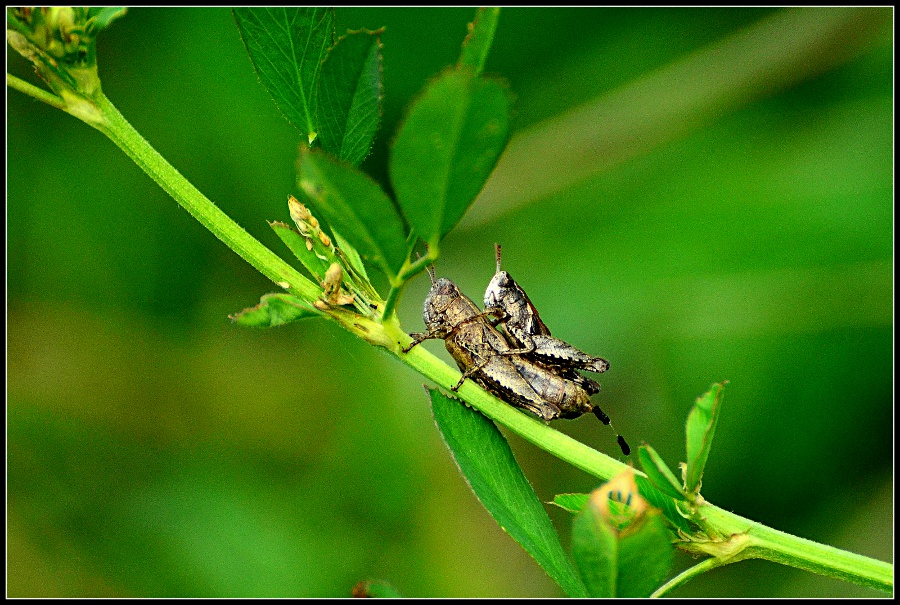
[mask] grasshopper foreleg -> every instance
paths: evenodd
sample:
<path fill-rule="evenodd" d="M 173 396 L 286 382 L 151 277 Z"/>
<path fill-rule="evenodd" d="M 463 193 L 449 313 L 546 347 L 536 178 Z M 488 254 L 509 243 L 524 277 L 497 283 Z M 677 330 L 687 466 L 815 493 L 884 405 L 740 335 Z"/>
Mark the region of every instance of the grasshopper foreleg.
<path fill-rule="evenodd" d="M 414 332 L 409 334 L 414 340 L 407 346 L 402 349 L 402 353 L 407 353 L 414 347 L 426 340 L 431 339 L 442 338 L 433 332 L 424 332 L 422 333 Z"/>

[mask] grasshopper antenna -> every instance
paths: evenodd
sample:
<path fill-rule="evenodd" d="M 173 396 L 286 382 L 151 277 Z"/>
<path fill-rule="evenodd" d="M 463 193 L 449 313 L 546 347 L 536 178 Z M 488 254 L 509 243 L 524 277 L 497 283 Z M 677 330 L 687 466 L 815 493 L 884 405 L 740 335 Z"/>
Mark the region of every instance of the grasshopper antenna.
<path fill-rule="evenodd" d="M 500 272 L 501 268 L 501 246 L 499 243 L 495 243 L 496 268 L 496 272 Z"/>
<path fill-rule="evenodd" d="M 435 270 L 434 269 L 433 262 L 425 267 L 428 273 L 433 286 L 436 281 Z M 423 242 L 426 252 L 428 251 L 428 247 L 427 243 Z M 422 255 L 416 252 L 417 259 L 421 259 Z"/>
<path fill-rule="evenodd" d="M 611 424 L 610 418 L 608 416 L 600 407 L 595 405 L 592 410 L 595 416 L 605 425 L 609 426 L 616 434 L 618 444 L 624 455 L 626 456 L 630 455 L 631 450 L 624 437 L 619 434 Z"/>
<path fill-rule="evenodd" d="M 435 272 L 433 262 L 427 266 L 426 269 L 430 277 L 431 281 L 434 286 L 436 279 Z M 423 245 L 426 251 L 429 252 L 429 248 L 427 243 L 423 241 Z M 417 253 L 417 257 L 421 259 L 421 255 Z"/>

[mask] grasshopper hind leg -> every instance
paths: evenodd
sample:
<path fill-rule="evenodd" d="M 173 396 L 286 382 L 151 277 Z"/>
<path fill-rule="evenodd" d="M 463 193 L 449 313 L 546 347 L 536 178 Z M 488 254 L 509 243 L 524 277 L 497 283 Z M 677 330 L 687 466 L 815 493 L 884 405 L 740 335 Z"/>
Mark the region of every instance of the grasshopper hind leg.
<path fill-rule="evenodd" d="M 572 381 L 586 391 L 591 396 L 599 393 L 601 389 L 599 383 L 582 375 L 577 371 L 573 369 L 565 369 L 559 368 L 559 373 L 562 377 Z"/>
<path fill-rule="evenodd" d="M 592 411 L 597 418 L 605 425 L 610 425 L 610 419 L 607 414 L 604 413 L 600 407 L 595 405 Z"/>
<path fill-rule="evenodd" d="M 616 430 L 612 426 L 609 416 L 598 406 L 594 405 L 592 412 L 603 424 L 609 426 L 614 430 Z M 623 454 L 626 456 L 630 455 L 631 451 L 630 447 L 622 435 L 616 433 L 617 438 L 617 442 Z"/>

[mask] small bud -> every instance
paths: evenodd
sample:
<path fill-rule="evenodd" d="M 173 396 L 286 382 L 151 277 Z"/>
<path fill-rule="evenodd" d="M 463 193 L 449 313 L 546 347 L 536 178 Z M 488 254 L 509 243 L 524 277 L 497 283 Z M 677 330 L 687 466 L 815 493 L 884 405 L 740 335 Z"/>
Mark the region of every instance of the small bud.
<path fill-rule="evenodd" d="M 26 37 L 18 32 L 7 29 L 7 39 L 10 46 L 17 52 L 25 58 L 32 61 L 37 60 L 38 56 L 31 44 L 28 41 Z"/>
<path fill-rule="evenodd" d="M 51 7 L 46 10 L 45 22 L 49 28 L 59 30 L 63 37 L 70 30 L 74 28 L 75 24 L 75 13 L 72 7 Z"/>
<path fill-rule="evenodd" d="M 291 195 L 288 200 L 290 216 L 297 227 L 300 233 L 306 237 L 310 237 L 311 233 L 310 225 L 314 230 L 317 225 L 317 220 L 314 225 L 310 219 L 314 220 L 308 209 L 293 196 Z"/>
<path fill-rule="evenodd" d="M 96 35 L 113 20 L 125 13 L 125 7 L 74 7 L 54 6 L 50 7 L 20 7 L 7 9 L 7 38 L 11 47 L 33 63 L 40 75 L 57 93 L 67 89 L 83 96 L 93 97 L 100 88 L 96 62 Z"/>
<path fill-rule="evenodd" d="M 339 268 L 352 266 L 345 262 L 341 262 L 341 257 L 333 242 L 332 238 L 321 229 L 319 222 L 312 214 L 308 208 L 291 194 L 288 198 L 289 214 L 303 240 L 305 251 L 301 248 L 295 250 L 310 273 L 318 279 L 322 279 L 327 267 L 330 272 L 331 279 L 335 285 L 334 290 L 326 293 L 322 300 L 329 305 L 343 305 L 352 303 L 354 299 L 346 293 L 353 286 L 341 288 L 341 281 L 344 277 L 343 273 L 333 273 Z M 348 279 L 355 285 L 355 277 L 351 274 Z"/>
<path fill-rule="evenodd" d="M 645 514 L 649 507 L 648 503 L 639 493 L 632 470 L 628 469 L 593 491 L 590 495 L 589 502 L 611 526 L 621 531 L 631 526 Z"/>
<path fill-rule="evenodd" d="M 288 199 L 290 215 L 295 222 L 300 221 L 308 221 L 312 216 L 308 209 L 291 194 Z"/>
<path fill-rule="evenodd" d="M 341 289 L 343 278 L 343 269 L 340 264 L 335 262 L 331 264 L 326 272 L 323 284 L 324 293 L 322 298 L 326 304 L 333 306 L 338 306 L 352 304 L 355 298 L 352 295 L 344 293 Z"/>
<path fill-rule="evenodd" d="M 330 301 L 336 294 L 339 290 L 343 279 L 343 270 L 340 264 L 336 263 L 332 263 L 327 270 L 325 276 L 323 283 L 324 292 L 326 301 Z"/>

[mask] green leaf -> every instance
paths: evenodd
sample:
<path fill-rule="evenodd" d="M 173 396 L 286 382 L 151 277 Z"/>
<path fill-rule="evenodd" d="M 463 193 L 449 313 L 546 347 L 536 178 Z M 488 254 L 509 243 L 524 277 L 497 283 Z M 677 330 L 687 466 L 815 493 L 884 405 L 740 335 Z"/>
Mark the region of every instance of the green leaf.
<path fill-rule="evenodd" d="M 565 494 L 559 494 L 554 497 L 553 504 L 571 513 L 578 513 L 584 506 L 587 502 L 589 495 L 580 493 L 569 493 Z"/>
<path fill-rule="evenodd" d="M 681 513 L 678 509 L 674 500 L 657 489 L 647 478 L 640 476 L 635 476 L 635 481 L 638 486 L 640 494 L 654 507 L 661 510 L 668 521 L 677 528 L 687 533 L 692 533 L 693 531 L 689 522 Z"/>
<path fill-rule="evenodd" d="M 643 444 L 639 447 L 638 454 L 640 464 L 652 483 L 664 494 L 672 498 L 683 501 L 687 499 L 681 483 L 659 455 L 649 444 Z"/>
<path fill-rule="evenodd" d="M 356 249 L 345 240 L 336 230 L 332 229 L 332 234 L 335 238 L 338 250 L 344 255 L 349 266 L 357 275 L 367 282 L 369 281 L 364 265 Z"/>
<path fill-rule="evenodd" d="M 616 596 L 626 598 L 648 598 L 660 585 L 671 569 L 674 552 L 671 535 L 658 511 L 650 510 L 644 514 L 639 526 L 632 531 L 623 532 L 619 544 L 619 576 Z"/>
<path fill-rule="evenodd" d="M 291 123 L 307 135 L 309 142 L 315 140 L 317 129 L 316 92 L 320 69 L 327 50 L 333 43 L 334 8 L 316 7 L 239 7 L 232 10 L 249 55 L 260 78 L 279 108 Z"/>
<path fill-rule="evenodd" d="M 404 263 L 407 254 L 406 235 L 403 223 L 393 204 L 378 184 L 356 168 L 337 161 L 322 151 L 303 148 L 301 152 L 298 184 L 332 228 L 340 232 L 362 257 L 375 264 L 389 277 L 393 277 Z"/>
<path fill-rule="evenodd" d="M 586 502 L 584 507 L 574 519 L 572 529 L 572 556 L 590 596 L 596 598 L 611 598 L 616 596 L 616 582 L 618 574 L 616 557 L 618 553 L 616 531 L 605 522 L 593 504 Z"/>
<path fill-rule="evenodd" d="M 382 108 L 381 103 L 383 91 L 382 80 L 382 56 L 379 35 L 383 29 L 375 32 L 364 31 L 352 32 L 341 38 L 329 52 L 322 66 L 318 89 L 319 142 L 324 150 L 357 166 L 368 155 L 380 122 Z"/>
<path fill-rule="evenodd" d="M 446 71 L 427 85 L 423 93 L 414 101 L 393 145 L 389 169 L 398 202 L 413 230 L 430 244 L 437 246 L 440 240 L 458 222 L 482 188 L 505 146 L 509 135 L 509 94 L 504 85 L 497 81 L 476 77 L 469 67 Z"/>
<path fill-rule="evenodd" d="M 317 255 L 314 249 L 307 248 L 307 239 L 300 234 L 287 224 L 277 221 L 273 221 L 268 224 L 303 265 L 319 285 L 322 283 L 328 264 Z"/>
<path fill-rule="evenodd" d="M 709 454 L 718 419 L 723 388 L 725 383 L 715 383 L 707 393 L 697 399 L 688 416 L 686 430 L 687 470 L 685 480 L 685 486 L 688 492 L 695 493 L 699 491 L 702 476 Z"/>
<path fill-rule="evenodd" d="M 492 44 L 500 11 L 500 7 L 481 7 L 477 11 L 474 21 L 468 25 L 469 32 L 463 42 L 462 51 L 458 64 L 471 67 L 477 76 L 482 72 Z"/>
<path fill-rule="evenodd" d="M 671 535 L 658 511 L 651 508 L 634 492 L 614 492 L 619 499 L 615 500 L 606 488 L 618 480 L 614 479 L 611 483 L 594 491 L 581 511 L 574 519 L 572 531 L 572 552 L 575 563 L 589 592 L 592 597 L 611 597 L 640 598 L 649 596 L 656 589 L 671 567 L 673 555 Z"/>
<path fill-rule="evenodd" d="M 478 498 L 503 529 L 526 550 L 570 597 L 583 597 L 587 594 L 571 562 L 566 555 L 546 511 L 516 461 L 506 440 L 493 423 L 479 412 L 465 406 L 459 401 L 446 396 L 436 389 L 429 389 L 434 416 L 439 429 L 459 468 Z"/>
<path fill-rule="evenodd" d="M 307 318 L 320 317 L 320 313 L 312 308 L 303 299 L 284 293 L 270 293 L 262 296 L 259 304 L 229 316 L 234 321 L 240 325 L 254 327 L 273 327 Z"/>

